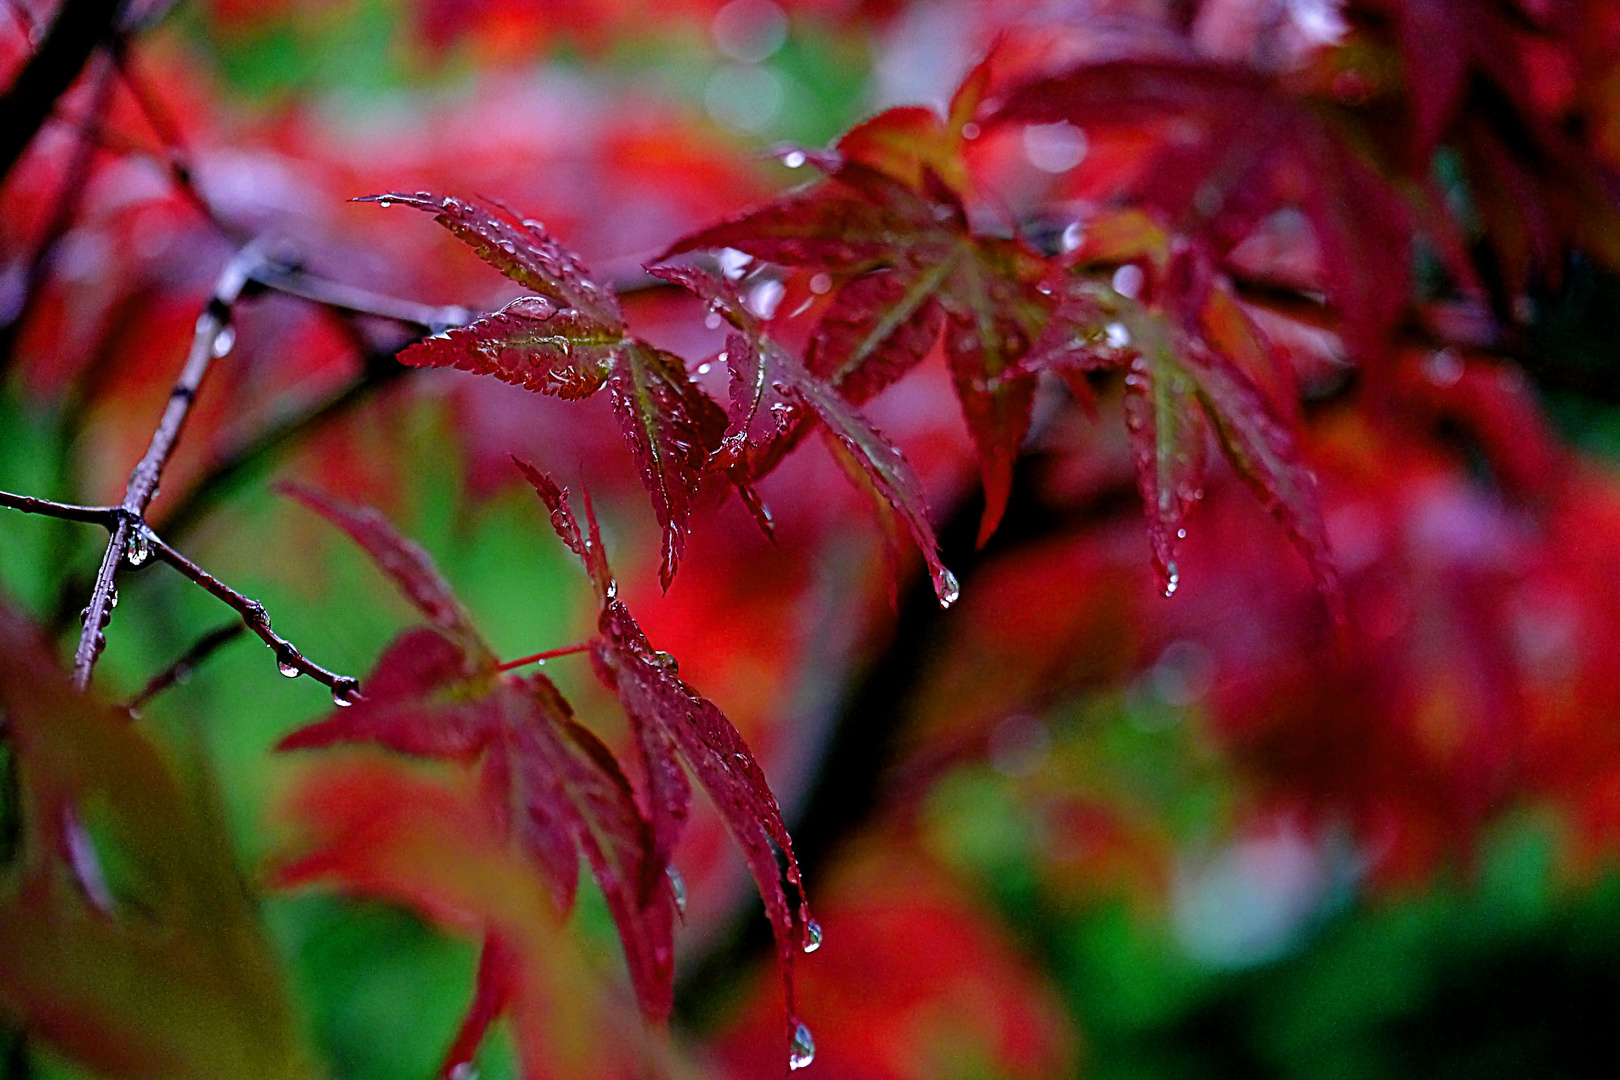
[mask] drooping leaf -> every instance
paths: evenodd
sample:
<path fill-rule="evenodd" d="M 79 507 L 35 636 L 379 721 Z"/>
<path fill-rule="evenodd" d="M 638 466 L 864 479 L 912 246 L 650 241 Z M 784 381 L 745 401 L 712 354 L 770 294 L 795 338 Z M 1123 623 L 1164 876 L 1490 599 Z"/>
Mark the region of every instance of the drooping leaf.
<path fill-rule="evenodd" d="M 885 117 L 902 127 L 885 135 L 877 160 L 907 177 L 904 181 L 861 160 L 841 160 L 821 183 L 679 240 L 667 255 L 705 248 L 733 248 L 779 264 L 817 269 L 844 280 L 814 337 L 806 365 L 852 401 L 862 401 L 911 369 L 927 353 L 944 321 L 946 349 L 964 416 L 978 450 L 986 499 L 979 535 L 981 544 L 996 530 L 1010 493 L 1012 462 L 1028 428 L 1034 381 L 1017 364 L 1041 331 L 1053 305 L 1039 288 L 1046 262 L 1020 241 L 980 236 L 970 229 L 960 194 L 931 168 L 935 149 L 921 147 L 915 160 L 901 156 L 905 166 L 895 165 L 895 143 L 903 143 L 916 118 L 885 113 L 862 127 L 861 145 L 872 144 Z M 915 164 L 916 183 L 908 183 Z"/>
<path fill-rule="evenodd" d="M 710 797 L 740 847 L 762 897 L 776 939 L 787 1004 L 789 1043 L 799 1026 L 792 976 L 795 955 L 808 939 L 809 921 L 797 861 L 778 804 L 758 763 L 742 738 L 718 708 L 678 678 L 673 657 L 654 649 L 623 602 L 610 592 L 601 594 L 600 637 L 593 642 L 592 663 L 603 684 L 616 693 L 631 722 L 650 785 L 649 799 L 655 851 L 661 854 L 672 847 L 686 819 L 691 792 L 681 767 L 689 769 Z M 536 485 L 559 537 L 572 548 L 581 534 L 570 508 L 566 491 L 548 480 Z M 798 896 L 790 899 L 783 878 Z M 590 520 L 589 535 L 596 535 L 595 522 Z"/>
<path fill-rule="evenodd" d="M 268 943 L 234 863 L 224 825 L 199 793 L 186 791 L 167 757 L 123 717 L 74 692 L 18 613 L 0 605 L 0 708 L 18 776 L 22 821 L 21 849 L 0 881 L 0 1011 L 49 1045 L 101 1074 L 133 1080 L 230 1076 L 273 1078 L 313 1076 Z"/>
<path fill-rule="evenodd" d="M 386 204 L 396 202 L 429 212 L 495 268 L 539 295 L 519 299 L 473 324 L 418 342 L 400 354 L 400 361 L 418 367 L 450 367 L 485 375 L 534 391 L 571 399 L 587 397 L 607 386 L 624 435 L 663 532 L 661 580 L 667 590 L 684 549 L 691 504 L 706 462 L 725 429 L 724 413 L 692 382 L 681 359 L 630 336 L 615 294 L 608 286 L 592 280 L 579 260 L 533 220 L 521 219 L 504 207 L 488 207 L 464 200 L 421 193 L 374 196 L 369 200 Z"/>
<path fill-rule="evenodd" d="M 655 857 L 648 828 L 627 778 L 602 742 L 574 720 L 571 708 L 543 674 L 524 679 L 498 673 L 492 654 L 473 628 L 424 551 L 400 537 L 376 511 L 339 508 L 345 520 L 365 523 L 367 546 L 384 566 L 410 552 L 410 572 L 393 575 L 409 597 L 421 593 L 424 581 L 437 584 L 426 613 L 448 609 L 462 612 L 454 639 L 426 626 L 405 632 L 387 649 L 362 687 L 366 697 L 281 740 L 280 750 L 304 749 L 356 742 L 375 743 L 406 754 L 479 764 L 485 793 L 497 818 L 518 841 L 548 882 L 560 910 L 569 911 L 575 897 L 579 856 L 583 852 L 615 918 L 640 1005 L 647 1016 L 667 1016 L 672 1001 L 673 903 L 661 880 L 667 859 Z"/>
<path fill-rule="evenodd" d="M 743 474 L 738 478 L 745 483 L 755 479 L 750 451 L 767 459 L 770 442 L 787 437 L 795 418 L 807 414 L 815 416 L 865 474 L 877 495 L 895 511 L 926 560 L 938 599 L 948 607 L 960 592 L 955 577 L 939 560 L 937 544 L 919 481 L 899 450 L 828 382 L 812 374 L 768 334 L 766 322 L 747 307 L 731 281 L 693 267 L 651 267 L 652 273 L 688 288 L 736 327 L 727 337 L 726 359 L 731 378 L 731 421 L 717 461 L 721 467 Z M 772 418 L 761 433 L 761 418 Z"/>

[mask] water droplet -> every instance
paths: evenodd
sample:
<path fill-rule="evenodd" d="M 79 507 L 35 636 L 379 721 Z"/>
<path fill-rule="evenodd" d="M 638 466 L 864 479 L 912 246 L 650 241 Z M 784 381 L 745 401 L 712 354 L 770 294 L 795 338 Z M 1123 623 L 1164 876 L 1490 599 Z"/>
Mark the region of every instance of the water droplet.
<path fill-rule="evenodd" d="M 677 915 L 684 919 L 686 913 L 688 897 L 686 885 L 683 876 L 672 864 L 665 869 L 668 877 Z"/>
<path fill-rule="evenodd" d="M 805 929 L 805 938 L 803 946 L 803 950 L 806 954 L 813 953 L 821 947 L 823 940 L 823 932 L 819 923 L 813 919 L 807 922 Z"/>
<path fill-rule="evenodd" d="M 1111 348 L 1125 348 L 1131 344 L 1131 336 L 1128 329 L 1121 323 L 1115 322 L 1107 325 L 1105 329 L 1105 341 Z"/>
<path fill-rule="evenodd" d="M 146 564 L 152 555 L 151 537 L 149 531 L 143 526 L 137 526 L 131 533 L 126 542 L 124 554 L 126 563 L 133 568 L 138 568 Z"/>
<path fill-rule="evenodd" d="M 981 128 L 977 123 L 969 122 L 963 125 L 961 130 L 962 136 L 965 140 L 973 140 L 978 138 L 981 133 Z"/>
<path fill-rule="evenodd" d="M 1079 247 L 1083 239 L 1084 229 L 1079 221 L 1070 223 L 1064 230 L 1061 239 L 1062 249 L 1066 252 L 1073 251 Z"/>
<path fill-rule="evenodd" d="M 393 200 L 386 198 L 381 198 L 377 200 L 379 207 L 387 208 L 392 205 Z"/>
<path fill-rule="evenodd" d="M 1115 292 L 1127 298 L 1136 298 L 1140 291 L 1145 280 L 1145 275 L 1142 268 L 1133 263 L 1128 263 L 1119 267 L 1115 272 L 1112 279 L 1112 286 Z"/>
<path fill-rule="evenodd" d="M 705 317 L 704 321 L 706 328 L 713 330 L 718 329 L 722 322 L 722 317 L 718 312 L 710 311 Z"/>
<path fill-rule="evenodd" d="M 236 333 L 233 327 L 225 325 L 216 335 L 213 342 L 211 351 L 214 358 L 222 358 L 230 352 L 234 345 L 236 338 Z"/>
<path fill-rule="evenodd" d="M 832 287 L 832 280 L 830 275 L 824 272 L 818 272 L 810 278 L 809 286 L 812 292 L 818 295 L 825 295 Z"/>
<path fill-rule="evenodd" d="M 1170 562 L 1167 567 L 1167 574 L 1163 584 L 1163 596 L 1172 597 L 1179 587 L 1179 574 L 1176 562 Z"/>
<path fill-rule="evenodd" d="M 723 275 L 728 279 L 735 280 L 743 276 L 749 263 L 752 262 L 752 257 L 745 252 L 729 247 L 721 250 L 717 256 Z"/>
<path fill-rule="evenodd" d="M 612 599 L 616 598 L 618 590 L 616 580 L 610 579 L 605 589 L 605 598 Z"/>
<path fill-rule="evenodd" d="M 801 151 L 795 150 L 789 152 L 782 157 L 782 161 L 785 166 L 791 169 L 797 169 L 805 165 L 807 160 L 806 155 Z"/>
<path fill-rule="evenodd" d="M 510 241 L 501 241 L 498 245 L 501 251 L 510 255 L 515 253 L 515 247 Z"/>
<path fill-rule="evenodd" d="M 351 690 L 344 688 L 340 688 L 333 691 L 332 697 L 334 705 L 341 708 L 349 707 L 353 705 L 354 701 Z"/>
<path fill-rule="evenodd" d="M 763 319 L 771 319 L 785 293 L 785 287 L 780 281 L 766 280 L 751 290 L 747 299 L 747 305 L 753 313 Z"/>
<path fill-rule="evenodd" d="M 109 592 L 109 604 L 110 608 L 117 608 L 119 601 L 119 595 L 116 589 L 114 589 Z"/>
<path fill-rule="evenodd" d="M 1424 373 L 1431 383 L 1442 388 L 1448 388 L 1457 384 L 1464 376 L 1464 362 L 1456 350 L 1448 348 L 1431 353 L 1423 362 Z"/>
<path fill-rule="evenodd" d="M 282 660 L 278 662 L 278 670 L 285 678 L 297 678 L 300 674 L 300 668 L 295 664 L 285 660 Z"/>
<path fill-rule="evenodd" d="M 1185 539 L 1187 535 L 1187 530 L 1184 528 L 1178 528 L 1176 535 L 1178 539 Z"/>
<path fill-rule="evenodd" d="M 798 1023 L 791 1041 L 789 1061 L 790 1070 L 798 1070 L 806 1067 L 813 1062 L 815 1054 L 815 1046 L 812 1034 L 805 1024 Z"/>
<path fill-rule="evenodd" d="M 938 601 L 942 609 L 950 608 L 960 597 L 960 588 L 958 580 L 949 569 L 941 567 L 934 573 L 934 584 Z"/>
<path fill-rule="evenodd" d="M 657 650 L 652 654 L 652 659 L 655 664 L 670 674 L 678 674 L 679 667 L 677 659 L 671 654 L 662 650 Z"/>
<path fill-rule="evenodd" d="M 699 376 L 707 375 L 712 368 L 712 364 L 709 362 L 704 362 L 697 367 L 696 372 Z"/>

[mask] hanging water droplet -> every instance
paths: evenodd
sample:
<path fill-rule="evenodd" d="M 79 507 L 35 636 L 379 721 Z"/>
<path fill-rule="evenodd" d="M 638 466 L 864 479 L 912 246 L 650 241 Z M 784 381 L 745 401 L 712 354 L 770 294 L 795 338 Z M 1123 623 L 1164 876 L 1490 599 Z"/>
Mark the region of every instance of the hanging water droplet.
<path fill-rule="evenodd" d="M 748 265 L 752 260 L 752 256 L 740 250 L 728 247 L 721 250 L 717 256 L 723 276 L 730 280 L 735 280 L 743 276 Z"/>
<path fill-rule="evenodd" d="M 802 151 L 795 150 L 789 152 L 782 157 L 782 161 L 785 166 L 791 169 L 797 169 L 801 167 L 806 163 L 807 159 L 806 155 Z"/>
<path fill-rule="evenodd" d="M 790 1046 L 789 1066 L 792 1071 L 804 1068 L 813 1062 L 815 1054 L 815 1043 L 811 1032 L 805 1024 L 799 1023 L 796 1028 Z"/>
<path fill-rule="evenodd" d="M 656 650 L 652 656 L 653 662 L 662 669 L 671 674 L 678 674 L 679 667 L 677 659 L 671 654 L 662 650 Z"/>
<path fill-rule="evenodd" d="M 812 918 L 806 925 L 803 951 L 807 954 L 815 952 L 821 947 L 823 940 L 823 932 L 819 923 Z"/>
<path fill-rule="evenodd" d="M 707 375 L 712 368 L 712 364 L 709 362 L 704 362 L 699 365 L 696 370 L 696 374 L 700 376 Z"/>
<path fill-rule="evenodd" d="M 119 601 L 119 595 L 115 587 L 109 593 L 109 604 L 110 608 L 117 608 Z"/>
<path fill-rule="evenodd" d="M 1163 586 L 1163 596 L 1168 597 L 1173 596 L 1179 585 L 1179 575 L 1177 564 L 1173 562 L 1168 564 L 1166 577 Z"/>
<path fill-rule="evenodd" d="M 1081 244 L 1083 237 L 1083 228 L 1080 222 L 1076 221 L 1065 227 L 1061 238 L 1062 250 L 1068 252 L 1076 250 Z"/>
<path fill-rule="evenodd" d="M 666 868 L 666 873 L 668 877 L 677 915 L 684 919 L 686 913 L 688 896 L 684 879 L 678 869 L 671 865 Z"/>
<path fill-rule="evenodd" d="M 354 699 L 351 696 L 352 691 L 347 689 L 340 688 L 334 689 L 332 697 L 334 705 L 341 708 L 351 707 L 354 703 Z"/>
<path fill-rule="evenodd" d="M 393 200 L 385 197 L 377 200 L 379 207 L 387 208 L 392 205 Z"/>
<path fill-rule="evenodd" d="M 1127 298 L 1136 298 L 1145 280 L 1145 275 L 1142 268 L 1133 263 L 1128 263 L 1119 267 L 1115 272 L 1112 279 L 1112 286 L 1115 292 Z"/>
<path fill-rule="evenodd" d="M 211 349 L 212 356 L 217 359 L 223 357 L 229 353 L 233 347 L 236 339 L 236 333 L 233 327 L 225 326 L 215 335 Z"/>
<path fill-rule="evenodd" d="M 746 304 L 752 312 L 763 319 L 769 319 L 773 317 L 777 307 L 785 294 L 785 287 L 781 282 L 773 280 L 765 280 L 749 292 Z"/>
<path fill-rule="evenodd" d="M 150 558 L 152 554 L 151 538 L 148 530 L 143 526 L 138 525 L 130 534 L 126 542 L 124 554 L 126 563 L 132 568 L 138 568 L 144 565 Z"/>
<path fill-rule="evenodd" d="M 300 675 L 300 668 L 295 664 L 285 660 L 280 660 L 277 665 L 280 674 L 289 679 L 296 678 Z"/>
<path fill-rule="evenodd" d="M 605 598 L 612 599 L 616 598 L 618 590 L 616 580 L 610 578 L 605 589 Z"/>
<path fill-rule="evenodd" d="M 946 609 L 953 605 L 960 597 L 960 588 L 958 580 L 949 569 L 942 567 L 934 574 L 934 582 L 937 598 L 941 608 Z"/>

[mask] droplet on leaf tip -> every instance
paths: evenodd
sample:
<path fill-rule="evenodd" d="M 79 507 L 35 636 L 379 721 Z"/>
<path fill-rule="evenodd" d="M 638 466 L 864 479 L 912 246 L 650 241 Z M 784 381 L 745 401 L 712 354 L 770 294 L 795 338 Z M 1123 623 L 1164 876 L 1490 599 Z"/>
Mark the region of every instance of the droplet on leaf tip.
<path fill-rule="evenodd" d="M 813 1036 L 808 1027 L 801 1022 L 797 1024 L 790 1045 L 789 1066 L 791 1070 L 798 1070 L 806 1067 L 813 1062 L 815 1054 L 815 1045 Z"/>
<path fill-rule="evenodd" d="M 955 603 L 960 597 L 960 586 L 957 578 L 948 568 L 940 567 L 934 574 L 934 585 L 938 601 L 942 609 L 947 609 Z"/>
<path fill-rule="evenodd" d="M 820 925 L 816 920 L 812 919 L 807 922 L 805 929 L 805 938 L 803 946 L 803 950 L 806 954 L 813 953 L 821 947 L 824 935 Z"/>

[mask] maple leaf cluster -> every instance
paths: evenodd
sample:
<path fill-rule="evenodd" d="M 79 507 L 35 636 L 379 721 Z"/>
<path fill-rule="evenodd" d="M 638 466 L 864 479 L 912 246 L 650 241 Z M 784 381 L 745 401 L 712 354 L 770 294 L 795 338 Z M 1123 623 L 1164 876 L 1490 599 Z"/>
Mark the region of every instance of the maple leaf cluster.
<path fill-rule="evenodd" d="M 1620 831 L 1610 538 L 1620 499 L 1613 478 L 1565 446 L 1525 373 L 1552 385 L 1570 375 L 1536 354 L 1549 308 L 1580 276 L 1620 272 L 1620 16 L 1607 0 L 1349 0 L 1316 5 L 952 5 L 977 59 L 940 108 L 891 107 L 820 147 L 780 145 L 760 169 L 717 146 L 712 134 L 645 100 L 579 98 L 561 107 L 526 87 L 481 87 L 466 107 L 438 104 L 415 137 L 323 133 L 290 123 L 253 135 L 282 200 L 322 205 L 276 219 L 316 264 L 366 252 L 370 285 L 470 299 L 487 314 L 409 315 L 418 336 L 272 303 L 242 314 L 232 368 L 199 394 L 187 437 L 210 451 L 176 459 L 156 526 L 185 529 L 294 430 L 286 403 L 305 406 L 319 487 L 389 503 L 407 467 L 394 468 L 401 413 L 385 401 L 370 427 L 314 427 L 406 369 L 454 369 L 447 378 L 472 487 L 486 494 L 514 479 L 508 455 L 626 462 L 657 523 L 656 576 L 667 606 L 621 598 L 588 496 L 579 517 L 548 470 L 514 459 L 560 541 L 582 560 L 595 616 L 587 643 L 505 662 L 422 548 L 379 512 L 293 485 L 290 493 L 369 554 L 423 621 L 383 650 L 358 693 L 281 740 L 303 770 L 286 804 L 297 836 L 272 862 L 277 889 L 325 884 L 413 908 L 435 924 L 480 941 L 474 995 L 441 1065 L 460 1080 L 499 1019 L 510 1017 L 525 1076 L 589 1075 L 671 1067 L 561 927 L 578 898 L 583 859 L 621 943 L 635 1009 L 657 1029 L 674 1008 L 676 937 L 688 892 L 674 856 L 725 828 L 763 899 L 786 1000 L 757 996 L 713 1043 L 738 1076 L 802 1066 L 817 1054 L 806 1018 L 825 1017 L 820 1058 L 860 1075 L 914 1076 L 924 1029 L 1022 1076 L 1066 1075 L 1077 1066 L 1055 995 L 919 837 L 925 802 L 965 762 L 988 762 L 1042 829 L 1037 878 L 1059 906 L 1119 889 L 1173 901 L 1178 884 L 1170 812 L 1133 786 L 1100 737 L 1047 723 L 1098 695 L 1197 716 L 1199 768 L 1218 760 L 1241 804 L 1223 811 L 1230 833 L 1259 837 L 1278 820 L 1316 837 L 1347 828 L 1368 882 L 1419 884 L 1462 859 L 1490 821 L 1527 800 L 1559 806 L 1572 824 L 1573 848 L 1590 865 L 1611 857 Z M 68 690 L 10 608 L 0 607 L 0 699 L 25 822 L 0 902 L 13 912 L 0 1001 L 8 1014 L 73 1056 L 119 1076 L 308 1069 L 209 814 L 186 808 L 168 766 L 139 731 Z M 3 190 L 3 235 L 56 237 L 6 265 L 4 354 L 27 391 L 85 429 L 61 437 L 110 490 L 104 462 L 134 459 L 208 287 L 199 254 L 236 248 L 273 185 L 222 149 L 186 153 L 163 96 L 208 117 L 210 88 L 194 75 L 166 73 L 161 95 L 114 59 L 63 102 L 93 118 L 82 144 L 49 127 Z M 851 952 L 795 980 L 822 927 L 810 915 L 782 807 L 767 781 L 795 679 L 836 667 L 825 644 L 811 659 L 806 524 L 844 526 L 851 496 L 874 512 L 888 549 L 886 615 L 863 577 L 824 606 L 847 609 L 832 637 L 914 633 L 907 597 L 918 556 L 937 607 L 949 609 L 903 687 L 881 701 L 880 737 L 895 732 L 893 786 L 818 908 Z M 741 18 L 735 4 L 424 4 L 412 34 L 449 56 L 469 41 L 481 57 L 512 61 L 559 37 L 595 56 L 628 21 Z M 622 747 L 578 718 L 556 683 L 527 665 L 578 652 L 627 722 Z M 892 25 L 916 14 L 900 4 L 752 4 L 753 15 L 842 25 Z M 233 34 L 256 35 L 310 15 L 304 4 L 209 3 L 206 17 Z M 117 827 L 144 821 L 134 789 L 154 791 L 165 821 L 92 840 L 85 807 L 108 806 Z M 425 256 L 419 233 L 352 201 L 430 213 L 449 233 Z M 163 970 L 159 1007 L 130 993 L 143 965 Z M 137 914 L 171 934 L 162 948 L 122 932 Z M 130 884 L 102 863 L 119 850 L 153 880 Z M 74 161 L 106 157 L 96 185 L 73 191 Z M 7 69 L 26 63 L 27 32 L 0 38 Z M 654 641 L 678 643 L 697 691 Z"/>

